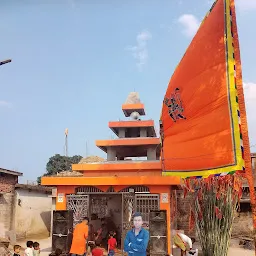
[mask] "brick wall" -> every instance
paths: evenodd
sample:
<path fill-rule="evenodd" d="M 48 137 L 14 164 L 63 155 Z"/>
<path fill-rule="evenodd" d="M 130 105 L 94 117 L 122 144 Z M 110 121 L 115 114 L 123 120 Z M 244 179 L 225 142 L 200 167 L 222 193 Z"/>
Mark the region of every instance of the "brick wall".
<path fill-rule="evenodd" d="M 195 230 L 191 231 L 189 231 L 189 226 L 190 208 L 190 203 L 192 199 L 191 195 L 187 194 L 185 198 L 184 199 L 184 195 L 183 190 L 177 190 L 177 211 L 176 215 L 177 221 L 177 229 L 180 230 L 184 230 L 184 233 L 189 236 L 192 237 L 196 237 Z"/>
<path fill-rule="evenodd" d="M 15 185 L 18 181 L 18 177 L 17 176 L 1 173 L 0 174 L 0 224 L 0 237 L 5 235 L 5 231 L 8 231 L 12 229 L 12 225 L 13 221 L 12 219 L 13 213 L 13 203 L 14 199 Z"/>
<path fill-rule="evenodd" d="M 2 173 L 0 173 L 0 192 L 10 193 L 14 191 L 15 187 L 15 185 L 18 181 L 18 177 L 13 175 Z"/>
<path fill-rule="evenodd" d="M 176 215 L 177 225 L 177 230 L 184 230 L 184 233 L 189 236 L 197 239 L 195 228 L 193 231 L 189 232 L 189 224 L 190 206 L 190 202 L 192 199 L 191 195 L 187 195 L 185 199 L 184 196 L 183 190 L 177 190 L 177 211 Z M 243 207 L 247 206 L 247 208 L 243 209 L 240 213 L 236 213 L 233 225 L 232 232 L 232 236 L 235 237 L 241 236 L 244 237 L 252 237 L 252 232 L 253 228 L 251 212 L 249 203 L 244 203 L 240 206 L 241 208 L 243 204 Z"/>

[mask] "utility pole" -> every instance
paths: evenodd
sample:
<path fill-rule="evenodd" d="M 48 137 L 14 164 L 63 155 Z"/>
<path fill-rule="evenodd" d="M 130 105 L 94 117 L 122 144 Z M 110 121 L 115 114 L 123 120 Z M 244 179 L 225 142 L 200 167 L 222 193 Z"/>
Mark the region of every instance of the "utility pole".
<path fill-rule="evenodd" d="M 68 157 L 68 129 L 65 129 L 65 156 Z"/>
<path fill-rule="evenodd" d="M 13 60 L 10 59 L 6 59 L 8 60 L 0 61 L 0 65 L 3 65 L 11 62 Z"/>
<path fill-rule="evenodd" d="M 88 143 L 86 139 L 86 157 L 88 157 Z"/>

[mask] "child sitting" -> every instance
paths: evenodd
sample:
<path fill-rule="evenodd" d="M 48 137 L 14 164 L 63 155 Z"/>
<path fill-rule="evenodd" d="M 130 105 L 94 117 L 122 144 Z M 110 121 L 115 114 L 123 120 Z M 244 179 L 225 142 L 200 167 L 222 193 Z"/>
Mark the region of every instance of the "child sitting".
<path fill-rule="evenodd" d="M 14 252 L 13 256 L 20 256 L 20 252 L 21 246 L 19 245 L 14 245 L 13 250 L 14 248 Z"/>
<path fill-rule="evenodd" d="M 100 247 L 100 246 L 99 242 L 94 243 L 96 244 L 96 246 L 92 251 L 92 256 L 103 256 L 103 251 Z"/>
<path fill-rule="evenodd" d="M 26 246 L 27 244 L 27 249 L 26 247 L 25 252 L 24 256 L 33 256 L 33 241 L 27 241 Z"/>
<path fill-rule="evenodd" d="M 33 245 L 34 250 L 34 254 L 32 255 L 36 256 L 40 256 L 40 250 L 39 246 L 40 246 L 38 242 L 34 242 Z"/>
<path fill-rule="evenodd" d="M 108 256 L 114 256 L 115 254 L 115 250 L 117 246 L 117 242 L 115 238 L 114 239 L 115 234 L 112 230 L 109 235 L 108 246 Z"/>

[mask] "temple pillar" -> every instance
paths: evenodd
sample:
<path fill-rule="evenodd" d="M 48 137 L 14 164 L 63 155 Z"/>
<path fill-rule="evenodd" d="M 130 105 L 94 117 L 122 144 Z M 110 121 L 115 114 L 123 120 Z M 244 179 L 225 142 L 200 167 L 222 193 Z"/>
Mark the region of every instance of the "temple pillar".
<path fill-rule="evenodd" d="M 151 147 L 147 149 L 147 160 L 156 160 L 156 148 L 153 148 Z"/>
<path fill-rule="evenodd" d="M 147 129 L 145 127 L 141 127 L 140 130 L 140 137 L 147 137 Z"/>
<path fill-rule="evenodd" d="M 119 128 L 118 133 L 118 137 L 121 138 L 125 138 L 125 128 Z"/>
<path fill-rule="evenodd" d="M 107 161 L 115 161 L 116 159 L 116 150 L 112 148 L 108 147 L 107 150 Z"/>

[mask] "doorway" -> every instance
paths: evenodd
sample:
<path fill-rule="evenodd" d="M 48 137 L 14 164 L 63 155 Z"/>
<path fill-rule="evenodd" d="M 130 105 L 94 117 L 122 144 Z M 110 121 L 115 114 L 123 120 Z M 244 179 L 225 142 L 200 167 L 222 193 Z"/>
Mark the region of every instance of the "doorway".
<path fill-rule="evenodd" d="M 127 233 L 133 227 L 132 218 L 133 212 L 142 212 L 144 223 L 144 228 L 149 229 L 149 214 L 151 210 L 160 210 L 160 194 L 153 194 L 140 192 L 128 192 L 124 191 L 116 192 L 107 192 L 99 191 L 94 188 L 90 188 L 87 192 L 83 189 L 79 194 L 67 195 L 67 210 L 73 210 L 74 214 L 74 226 L 84 217 L 89 217 L 90 220 L 95 229 L 99 228 L 104 223 L 108 225 L 108 231 L 116 231 L 116 236 L 119 248 L 123 249 L 125 237 Z M 117 229 L 115 230 L 109 230 L 111 229 Z"/>
<path fill-rule="evenodd" d="M 89 210 L 88 215 L 90 219 L 91 228 L 96 236 L 98 230 L 102 229 L 101 236 L 102 244 L 106 249 L 107 245 L 108 236 L 110 232 L 116 232 L 116 241 L 117 239 L 118 248 L 121 248 L 122 220 L 122 194 L 114 193 L 103 193 L 99 194 L 91 194 L 89 201 Z"/>

